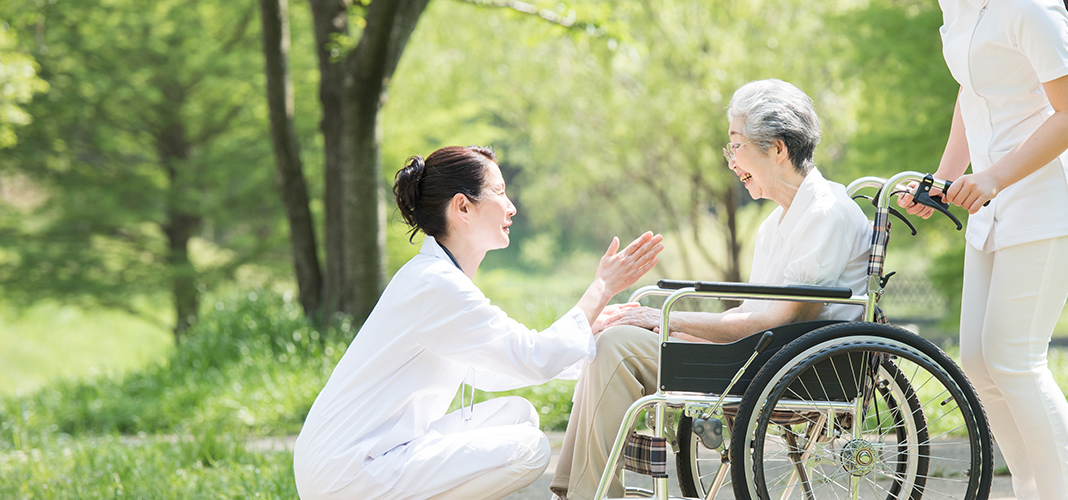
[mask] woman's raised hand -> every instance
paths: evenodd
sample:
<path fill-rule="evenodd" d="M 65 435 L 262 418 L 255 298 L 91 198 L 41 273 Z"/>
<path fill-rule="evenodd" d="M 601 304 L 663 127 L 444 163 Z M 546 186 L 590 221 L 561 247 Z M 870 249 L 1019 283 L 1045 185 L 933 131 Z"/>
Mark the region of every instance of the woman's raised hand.
<path fill-rule="evenodd" d="M 600 318 L 602 311 L 613 296 L 631 286 L 658 262 L 657 254 L 663 250 L 662 237 L 646 231 L 620 252 L 618 238 L 614 238 L 599 263 L 594 280 L 579 301 L 577 305 L 585 314 L 594 332 L 599 332 L 603 327 L 605 318 Z M 615 311 L 615 307 L 609 311 Z"/>
<path fill-rule="evenodd" d="M 646 232 L 637 238 L 621 251 L 617 251 L 620 244 L 618 238 L 614 238 L 601 260 L 596 273 L 596 278 L 604 282 L 606 291 L 610 297 L 621 292 L 632 285 L 654 266 L 658 261 L 658 254 L 663 250 L 662 235 Z"/>

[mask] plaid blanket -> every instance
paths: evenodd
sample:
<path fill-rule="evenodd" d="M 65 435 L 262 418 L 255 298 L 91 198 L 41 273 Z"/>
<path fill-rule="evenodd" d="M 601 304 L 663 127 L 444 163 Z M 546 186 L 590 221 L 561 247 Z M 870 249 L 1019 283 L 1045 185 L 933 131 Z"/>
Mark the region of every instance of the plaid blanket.
<path fill-rule="evenodd" d="M 624 468 L 629 471 L 658 478 L 668 477 L 666 470 L 667 452 L 666 439 L 649 436 L 636 433 L 631 433 L 624 448 Z"/>

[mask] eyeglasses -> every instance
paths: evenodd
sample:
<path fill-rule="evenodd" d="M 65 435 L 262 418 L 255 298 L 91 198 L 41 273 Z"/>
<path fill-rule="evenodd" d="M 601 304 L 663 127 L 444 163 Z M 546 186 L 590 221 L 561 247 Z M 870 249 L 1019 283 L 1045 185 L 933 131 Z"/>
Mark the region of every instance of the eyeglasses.
<path fill-rule="evenodd" d="M 747 141 L 742 143 L 728 143 L 723 149 L 723 155 L 727 160 L 729 164 L 735 161 L 736 151 L 743 146 L 751 143 L 751 141 Z"/>

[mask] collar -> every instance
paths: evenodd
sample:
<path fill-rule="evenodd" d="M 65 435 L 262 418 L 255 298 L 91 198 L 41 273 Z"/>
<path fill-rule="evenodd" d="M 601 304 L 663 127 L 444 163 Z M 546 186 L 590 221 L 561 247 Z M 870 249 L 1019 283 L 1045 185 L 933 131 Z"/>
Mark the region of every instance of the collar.
<path fill-rule="evenodd" d="M 796 226 L 811 203 L 815 198 L 817 193 L 826 182 L 817 168 L 813 167 L 807 174 L 794 196 L 789 209 L 786 213 L 782 215 L 778 226 L 780 234 L 785 238 L 789 235 Z"/>
<path fill-rule="evenodd" d="M 434 236 L 427 235 L 424 240 L 419 253 L 425 255 L 446 260 L 454 264 L 462 273 L 463 271 L 457 261 L 448 250 L 433 237 Z"/>

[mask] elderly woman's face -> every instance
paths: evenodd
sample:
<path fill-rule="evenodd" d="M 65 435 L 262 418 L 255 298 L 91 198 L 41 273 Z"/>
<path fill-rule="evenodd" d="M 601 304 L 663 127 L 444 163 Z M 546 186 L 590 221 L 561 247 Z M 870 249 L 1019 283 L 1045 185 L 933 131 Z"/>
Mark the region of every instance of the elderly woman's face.
<path fill-rule="evenodd" d="M 729 153 L 733 149 L 733 160 L 729 162 L 729 167 L 741 180 L 753 199 L 771 198 L 769 194 L 769 189 L 775 181 L 781 179 L 781 166 L 776 162 L 771 150 L 764 154 L 743 133 L 744 121 L 739 118 L 731 121 L 729 132 L 730 143 L 727 148 Z"/>

